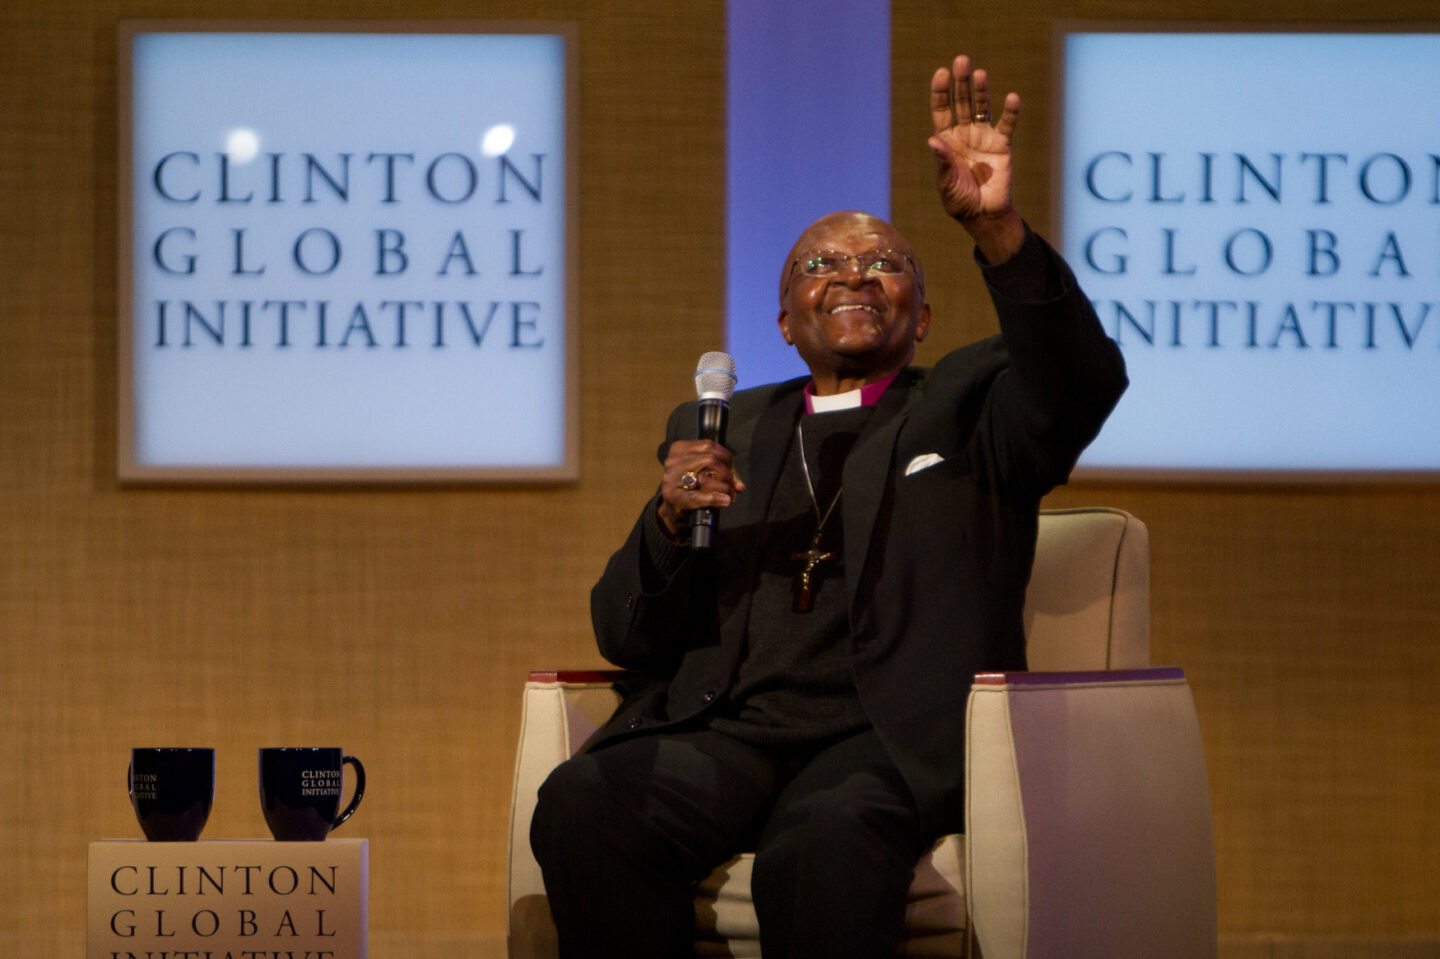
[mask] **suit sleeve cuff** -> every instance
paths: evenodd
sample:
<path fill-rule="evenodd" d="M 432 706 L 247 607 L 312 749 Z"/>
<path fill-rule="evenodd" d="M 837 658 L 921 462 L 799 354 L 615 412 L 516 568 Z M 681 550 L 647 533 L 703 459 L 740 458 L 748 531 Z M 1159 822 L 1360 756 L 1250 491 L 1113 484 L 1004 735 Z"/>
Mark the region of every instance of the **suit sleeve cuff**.
<path fill-rule="evenodd" d="M 1008 299 L 1018 302 L 1044 302 L 1054 300 L 1064 295 L 1067 289 L 1066 272 L 1060 265 L 1057 254 L 1034 233 L 1026 222 L 1024 239 L 1019 250 L 1006 260 L 995 264 L 990 264 L 976 248 L 975 257 L 987 284 Z"/>

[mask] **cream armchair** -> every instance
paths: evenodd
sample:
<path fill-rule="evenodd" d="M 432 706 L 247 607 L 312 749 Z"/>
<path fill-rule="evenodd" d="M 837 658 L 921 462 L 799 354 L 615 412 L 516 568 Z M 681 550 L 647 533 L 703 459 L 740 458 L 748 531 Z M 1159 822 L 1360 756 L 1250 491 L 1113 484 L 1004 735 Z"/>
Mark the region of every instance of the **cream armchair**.
<path fill-rule="evenodd" d="M 1148 534 L 1143 522 L 1118 509 L 1043 511 L 1025 615 L 1030 673 L 981 674 L 971 690 L 967 721 L 967 826 L 965 835 L 944 836 L 918 865 L 907 916 L 906 956 L 964 956 L 972 945 L 987 959 L 1189 959 L 1216 955 L 1216 897 L 1208 787 L 1194 705 L 1182 670 L 1148 667 Z M 534 672 L 525 686 L 521 736 L 514 781 L 509 842 L 509 954 L 512 959 L 550 959 L 556 955 L 555 935 L 538 866 L 529 851 L 528 832 L 538 787 L 554 766 L 573 753 L 614 710 L 613 672 Z M 696 955 L 759 958 L 758 928 L 749 894 L 750 854 L 723 863 L 696 891 Z"/>

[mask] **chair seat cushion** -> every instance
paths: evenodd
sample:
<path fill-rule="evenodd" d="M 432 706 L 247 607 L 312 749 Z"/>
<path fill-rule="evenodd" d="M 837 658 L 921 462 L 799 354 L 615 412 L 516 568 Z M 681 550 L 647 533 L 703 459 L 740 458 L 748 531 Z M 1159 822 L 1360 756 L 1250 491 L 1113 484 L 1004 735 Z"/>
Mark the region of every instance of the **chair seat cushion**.
<path fill-rule="evenodd" d="M 964 837 L 958 834 L 942 837 L 917 865 L 906 912 L 907 940 L 901 955 L 908 957 L 954 956 L 963 954 L 967 925 L 963 894 Z M 696 896 L 696 957 L 731 957 L 735 959 L 760 959 L 757 921 L 750 892 L 754 853 L 745 853 L 721 865 L 698 886 Z"/>

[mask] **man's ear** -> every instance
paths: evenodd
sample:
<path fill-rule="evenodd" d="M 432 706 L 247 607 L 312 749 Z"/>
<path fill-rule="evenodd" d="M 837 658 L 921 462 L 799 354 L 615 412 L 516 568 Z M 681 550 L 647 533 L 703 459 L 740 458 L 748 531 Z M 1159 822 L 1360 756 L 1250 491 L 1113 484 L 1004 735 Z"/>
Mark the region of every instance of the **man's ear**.
<path fill-rule="evenodd" d="M 784 341 L 789 345 L 795 345 L 789 329 L 788 314 L 786 310 L 782 309 L 778 315 L 778 325 Z"/>
<path fill-rule="evenodd" d="M 928 303 L 922 303 L 917 320 L 915 339 L 917 343 L 924 341 L 928 335 L 930 325 L 931 313 L 931 309 Z"/>

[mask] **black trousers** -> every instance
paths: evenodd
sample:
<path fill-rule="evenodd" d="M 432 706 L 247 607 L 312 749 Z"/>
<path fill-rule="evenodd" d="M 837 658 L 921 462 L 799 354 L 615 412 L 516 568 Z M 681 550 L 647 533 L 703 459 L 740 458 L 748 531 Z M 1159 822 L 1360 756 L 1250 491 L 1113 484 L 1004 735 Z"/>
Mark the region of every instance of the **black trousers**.
<path fill-rule="evenodd" d="M 676 959 L 694 956 L 693 886 L 727 858 L 751 848 L 756 852 L 752 887 L 765 959 L 879 959 L 897 954 L 914 866 L 927 845 L 911 793 L 872 729 L 813 750 L 753 746 L 709 729 L 641 735 L 575 757 L 555 769 L 541 788 L 531 830 L 531 845 L 540 864 L 564 959 Z"/>

